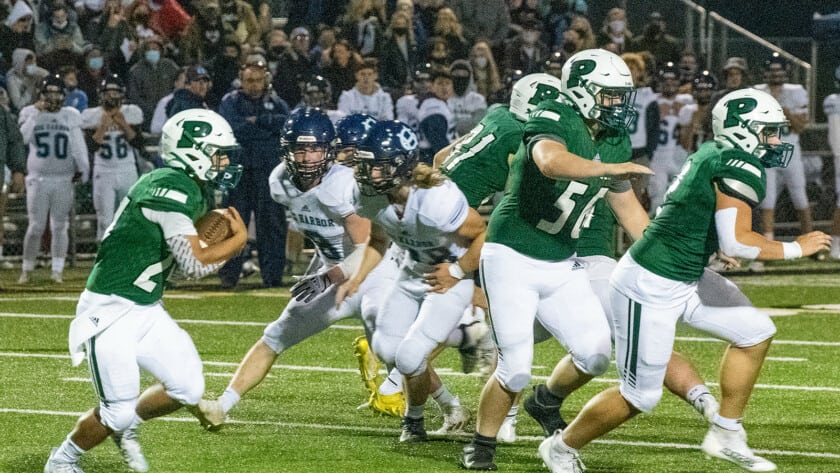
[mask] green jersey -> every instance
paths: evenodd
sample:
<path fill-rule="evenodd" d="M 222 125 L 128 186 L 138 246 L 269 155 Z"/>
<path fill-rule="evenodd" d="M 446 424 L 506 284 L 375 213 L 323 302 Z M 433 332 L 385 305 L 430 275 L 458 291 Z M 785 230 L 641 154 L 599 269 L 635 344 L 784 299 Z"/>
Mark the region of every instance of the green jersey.
<path fill-rule="evenodd" d="M 714 142 L 707 142 L 688 158 L 679 174 L 666 192 L 665 200 L 657 215 L 644 232 L 643 237 L 631 246 L 630 253 L 636 262 L 650 271 L 663 277 L 679 281 L 698 281 L 711 254 L 719 248 L 714 217 L 716 210 L 716 195 L 715 186 L 722 192 L 755 206 L 764 198 L 766 181 L 765 169 L 757 158 L 741 150 L 730 148 L 721 148 Z"/>
<path fill-rule="evenodd" d="M 199 185 L 182 170 L 170 168 L 161 168 L 142 176 L 133 186 L 118 208 L 112 223 L 106 231 L 86 286 L 90 291 L 102 294 L 119 296 L 144 305 L 151 304 L 161 299 L 164 283 L 173 268 L 174 260 L 160 226 L 143 216 L 143 209 L 184 214 L 193 222 L 206 211 L 205 198 Z"/>
<path fill-rule="evenodd" d="M 588 215 L 584 216 L 584 220 L 579 238 L 577 242 L 577 246 L 576 255 L 582 257 L 599 255 L 611 257 L 615 258 L 615 244 L 614 231 L 617 221 L 609 205 L 604 199 L 599 199 Z"/>
<path fill-rule="evenodd" d="M 509 164 L 509 156 L 515 154 L 521 142 L 525 123 L 520 121 L 509 111 L 507 106 L 498 104 L 491 106 L 484 118 L 457 144 L 439 169 L 454 181 L 465 195 L 470 206 L 476 208 L 488 197 L 497 192 L 503 191 L 508 176 Z"/>
<path fill-rule="evenodd" d="M 563 143 L 569 152 L 588 160 L 598 159 L 607 163 L 618 163 L 628 161 L 631 152 L 630 141 L 626 133 L 606 130 L 593 139 L 581 116 L 571 106 L 554 101 L 540 103 L 525 125 L 523 141 L 512 162 L 505 196 L 493 213 L 488 226 L 487 241 L 502 244 L 533 258 L 550 261 L 564 260 L 576 252 L 576 242 L 588 211 L 609 190 L 623 191 L 629 188 L 628 181 L 614 181 L 608 178 L 595 178 L 579 180 L 551 179 L 544 176 L 534 162 L 531 154 L 533 145 L 540 140 L 549 139 Z"/>

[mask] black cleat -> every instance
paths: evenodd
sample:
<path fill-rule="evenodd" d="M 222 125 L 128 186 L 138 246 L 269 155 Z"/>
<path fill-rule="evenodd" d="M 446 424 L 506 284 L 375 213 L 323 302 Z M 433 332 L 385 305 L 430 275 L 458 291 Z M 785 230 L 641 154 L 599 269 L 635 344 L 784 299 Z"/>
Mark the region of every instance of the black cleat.
<path fill-rule="evenodd" d="M 538 398 L 544 398 L 552 396 L 545 385 L 538 385 L 534 387 L 534 392 L 525 400 L 524 405 L 525 410 L 532 418 L 538 422 L 543 429 L 546 437 L 552 436 L 557 429 L 562 430 L 566 428 L 567 424 L 561 416 L 560 409 L 563 399 L 561 398 L 559 403 L 547 405 L 540 402 Z"/>
<path fill-rule="evenodd" d="M 418 419 L 403 417 L 401 421 L 401 426 L 402 430 L 399 441 L 411 443 L 424 442 L 428 440 L 427 434 L 424 425 L 424 420 L 422 417 Z"/>
<path fill-rule="evenodd" d="M 493 471 L 497 471 L 497 467 L 494 461 L 495 449 L 487 446 L 471 443 L 464 448 L 460 464 L 461 468 L 468 470 Z"/>

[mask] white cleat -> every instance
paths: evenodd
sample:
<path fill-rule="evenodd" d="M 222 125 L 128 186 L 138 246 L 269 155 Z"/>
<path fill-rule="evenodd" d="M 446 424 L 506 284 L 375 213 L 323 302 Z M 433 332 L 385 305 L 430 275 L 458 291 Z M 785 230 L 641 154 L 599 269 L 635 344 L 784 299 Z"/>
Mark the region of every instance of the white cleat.
<path fill-rule="evenodd" d="M 719 410 L 719 404 L 712 394 L 708 393 L 704 393 L 695 399 L 692 404 L 695 410 L 703 416 L 709 423 L 713 422 L 715 416 Z"/>
<path fill-rule="evenodd" d="M 53 271 L 51 274 L 51 280 L 56 283 L 58 284 L 62 284 L 63 282 L 62 272 L 57 271 Z"/>
<path fill-rule="evenodd" d="M 460 405 L 456 405 L 454 406 L 447 406 L 444 410 L 444 422 L 441 428 L 433 432 L 432 435 L 447 435 L 463 433 L 464 432 L 464 428 L 470 419 L 470 413 L 466 408 Z"/>
<path fill-rule="evenodd" d="M 736 431 L 728 430 L 713 424 L 707 433 L 701 447 L 705 454 L 709 457 L 714 457 L 729 461 L 751 472 L 767 472 L 777 470 L 776 465 L 770 461 L 754 454 L 752 450 L 746 445 L 746 434 L 742 430 Z"/>
<path fill-rule="evenodd" d="M 28 271 L 22 270 L 20 276 L 18 280 L 18 284 L 28 284 L 30 281 L 30 272 Z"/>
<path fill-rule="evenodd" d="M 149 467 L 137 438 L 137 430 L 129 429 L 120 434 L 116 433 L 112 433 L 112 438 L 119 449 L 127 465 L 134 471 L 143 473 L 148 471 Z"/>
<path fill-rule="evenodd" d="M 53 447 L 47 462 L 44 467 L 44 473 L 84 473 L 83 470 L 74 463 L 63 462 L 55 458 L 55 456 L 58 450 L 58 447 Z"/>
<path fill-rule="evenodd" d="M 221 403 L 217 400 L 206 400 L 202 399 L 196 407 L 190 410 L 198 419 L 203 427 L 209 431 L 217 431 L 226 423 L 226 416 L 222 408 Z"/>
<path fill-rule="evenodd" d="M 514 416 L 508 415 L 503 422 L 497 434 L 496 438 L 498 442 L 507 443 L 514 443 L 516 440 L 516 434 L 517 416 L 513 415 Z"/>
<path fill-rule="evenodd" d="M 561 439 L 562 431 L 557 431 L 554 435 L 547 437 L 540 445 L 538 451 L 544 463 L 552 473 L 581 473 L 586 470 L 579 456 L 578 451 L 563 444 Z"/>

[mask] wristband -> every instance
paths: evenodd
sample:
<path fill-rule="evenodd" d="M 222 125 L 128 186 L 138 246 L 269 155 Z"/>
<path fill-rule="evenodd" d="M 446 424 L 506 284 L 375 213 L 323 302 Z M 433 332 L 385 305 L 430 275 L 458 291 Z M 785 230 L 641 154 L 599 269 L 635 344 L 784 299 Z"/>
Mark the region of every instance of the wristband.
<path fill-rule="evenodd" d="M 795 242 L 782 242 L 784 259 L 786 260 L 790 259 L 794 259 L 802 257 L 802 249 L 798 242 L 794 241 Z"/>
<path fill-rule="evenodd" d="M 450 264 L 448 269 L 449 273 L 452 277 L 456 279 L 461 280 L 465 277 L 465 273 L 457 261 Z"/>

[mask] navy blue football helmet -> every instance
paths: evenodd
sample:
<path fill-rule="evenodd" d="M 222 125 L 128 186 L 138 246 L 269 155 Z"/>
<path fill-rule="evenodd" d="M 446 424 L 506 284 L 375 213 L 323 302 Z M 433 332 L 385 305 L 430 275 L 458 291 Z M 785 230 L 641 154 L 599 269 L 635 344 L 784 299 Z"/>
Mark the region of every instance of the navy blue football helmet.
<path fill-rule="evenodd" d="M 318 108 L 301 108 L 294 111 L 289 117 L 284 125 L 281 143 L 285 151 L 285 159 L 287 167 L 295 182 L 301 188 L 308 188 L 329 170 L 334 158 L 334 148 L 336 136 L 334 127 L 326 114 Z M 320 159 L 316 161 L 307 161 L 310 152 L 321 152 Z"/>
<path fill-rule="evenodd" d="M 110 109 L 119 108 L 122 104 L 126 91 L 125 83 L 119 75 L 114 73 L 110 73 L 100 82 L 99 92 L 103 106 Z"/>
<path fill-rule="evenodd" d="M 355 150 L 359 143 L 363 141 L 371 129 L 377 122 L 373 117 L 367 114 L 359 113 L 355 113 L 345 117 L 338 121 L 336 125 L 337 141 L 336 162 L 343 165 L 351 167 L 354 165 Z"/>
<path fill-rule="evenodd" d="M 39 86 L 39 92 L 41 97 L 46 104 L 46 110 L 49 112 L 58 112 L 62 107 L 64 102 L 66 91 L 65 85 L 63 80 L 59 74 L 52 74 L 45 77 L 41 82 Z"/>
<path fill-rule="evenodd" d="M 418 138 L 414 131 L 407 125 L 398 121 L 383 121 L 377 123 L 372 127 L 367 136 L 358 146 L 356 154 L 356 161 L 357 165 L 356 178 L 362 193 L 370 196 L 386 193 L 406 183 L 410 180 L 414 168 L 418 160 Z"/>

